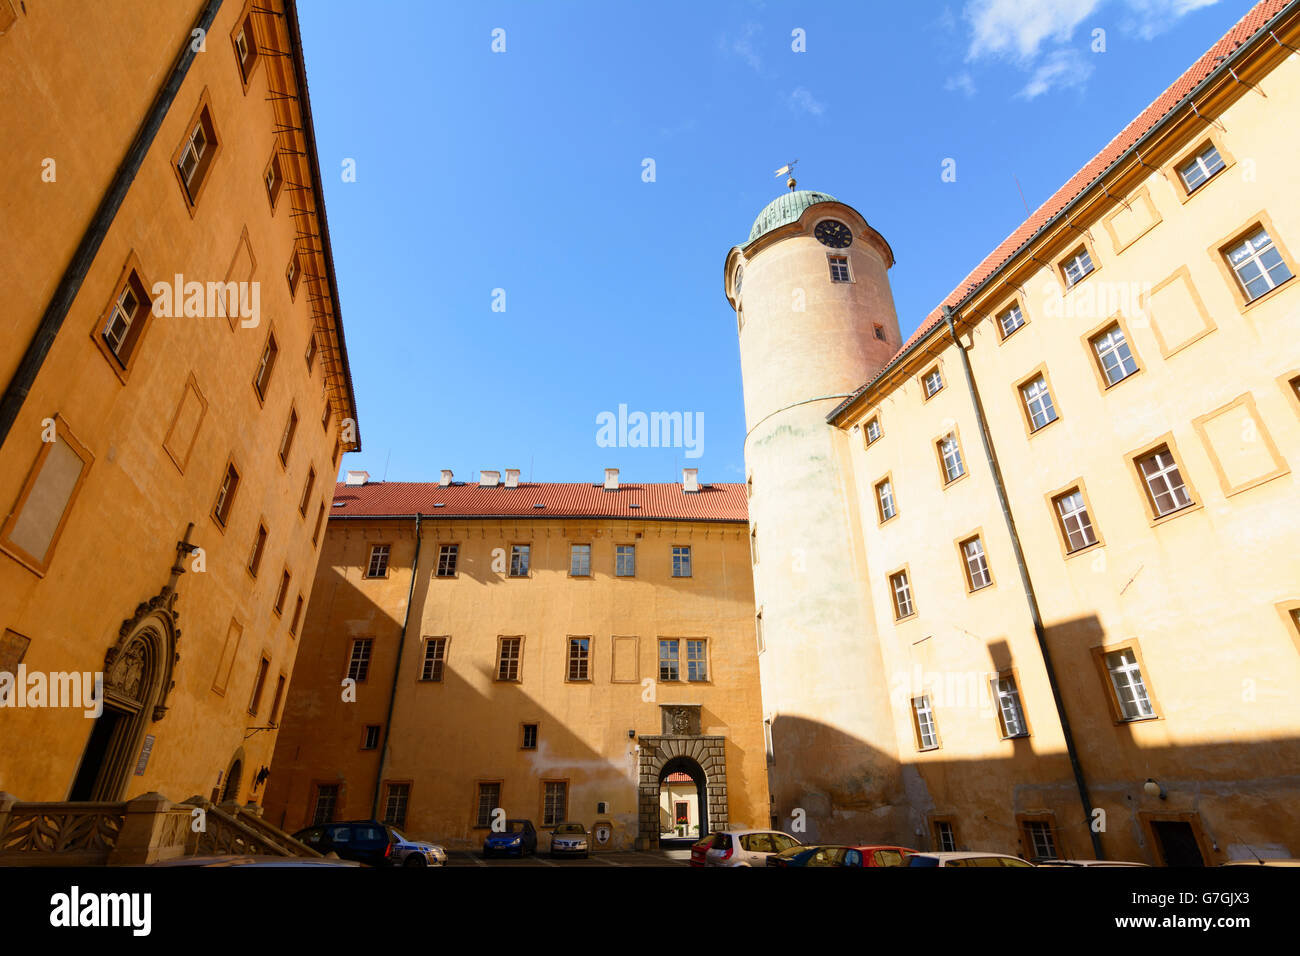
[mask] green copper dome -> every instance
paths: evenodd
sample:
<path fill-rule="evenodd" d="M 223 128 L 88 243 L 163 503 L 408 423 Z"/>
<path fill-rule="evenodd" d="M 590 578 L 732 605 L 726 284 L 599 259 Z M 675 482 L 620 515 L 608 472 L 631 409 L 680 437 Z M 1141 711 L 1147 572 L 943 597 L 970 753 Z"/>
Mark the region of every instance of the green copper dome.
<path fill-rule="evenodd" d="M 768 232 L 797 220 L 808 207 L 817 203 L 837 201 L 829 194 L 806 190 L 800 190 L 783 194 L 772 201 L 762 210 L 754 222 L 747 242 L 751 242 Z"/>

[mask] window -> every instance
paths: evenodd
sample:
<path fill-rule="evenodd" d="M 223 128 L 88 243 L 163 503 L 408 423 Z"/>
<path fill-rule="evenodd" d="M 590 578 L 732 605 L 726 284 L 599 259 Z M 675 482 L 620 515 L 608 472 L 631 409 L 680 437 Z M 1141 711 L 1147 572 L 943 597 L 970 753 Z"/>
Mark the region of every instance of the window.
<path fill-rule="evenodd" d="M 264 172 L 264 181 L 269 201 L 274 211 L 284 182 L 278 148 L 273 154 Z"/>
<path fill-rule="evenodd" d="M 254 33 L 252 13 L 251 12 L 237 23 L 232 38 L 242 81 L 246 85 L 259 56 L 259 52 Z"/>
<path fill-rule="evenodd" d="M 994 677 L 990 682 L 991 693 L 996 704 L 1001 734 L 1004 738 L 1028 736 L 1028 731 L 1015 678 L 1011 675 Z"/>
<path fill-rule="evenodd" d="M 691 548 L 687 546 L 672 546 L 672 577 L 692 577 L 691 558 Z"/>
<path fill-rule="evenodd" d="M 570 576 L 591 576 L 591 546 L 587 544 L 573 544 L 570 549 Z"/>
<path fill-rule="evenodd" d="M 291 619 L 289 630 L 290 635 L 296 635 L 304 604 L 303 598 L 301 592 L 296 598 L 294 612 Z"/>
<path fill-rule="evenodd" d="M 751 564 L 756 566 L 759 562 L 757 540 L 757 531 L 756 526 L 751 528 L 749 539 L 751 551 Z"/>
<path fill-rule="evenodd" d="M 931 397 L 944 387 L 941 371 L 936 367 L 925 374 L 923 378 L 923 384 L 926 398 Z"/>
<path fill-rule="evenodd" d="M 937 749 L 939 745 L 930 699 L 927 694 L 912 699 L 912 705 L 915 731 L 917 735 L 918 749 L 923 750 Z"/>
<path fill-rule="evenodd" d="M 281 714 L 281 707 L 284 697 L 284 691 L 286 684 L 286 677 L 282 672 L 278 677 L 274 696 L 270 713 L 269 724 L 272 726 L 278 726 Z"/>
<path fill-rule="evenodd" d="M 1067 287 L 1072 287 L 1089 274 L 1094 271 L 1094 266 L 1089 253 L 1086 247 L 1078 247 L 1065 261 L 1062 265 L 1062 270 Z"/>
<path fill-rule="evenodd" d="M 372 545 L 370 553 L 365 577 L 369 578 L 386 577 L 387 575 L 391 546 L 387 544 Z"/>
<path fill-rule="evenodd" d="M 265 400 L 278 352 L 278 344 L 274 335 L 270 333 L 258 364 L 253 383 L 260 402 Z"/>
<path fill-rule="evenodd" d="M 902 620 L 914 614 L 914 609 L 907 570 L 902 570 L 889 577 L 890 586 L 895 616 L 895 620 Z"/>
<path fill-rule="evenodd" d="M 1067 552 L 1077 551 L 1097 543 L 1097 539 L 1082 490 L 1075 488 L 1053 499 L 1053 505 L 1057 514 L 1060 528 L 1065 538 Z"/>
<path fill-rule="evenodd" d="M 659 681 L 680 681 L 679 651 L 678 640 L 659 640 Z"/>
<path fill-rule="evenodd" d="M 248 570 L 255 578 L 258 573 L 268 537 L 268 532 L 264 524 L 259 524 L 247 565 Z"/>
<path fill-rule="evenodd" d="M 758 654 L 765 652 L 765 640 L 763 630 L 763 613 L 761 609 L 757 612 L 755 620 L 756 624 L 756 637 Z"/>
<path fill-rule="evenodd" d="M 173 163 L 180 180 L 188 204 L 191 208 L 196 204 L 207 179 L 219 145 L 205 91 L 198 109 L 192 119 L 185 137 L 173 158 Z"/>
<path fill-rule="evenodd" d="M 291 582 L 291 574 L 287 568 L 282 571 L 282 576 L 275 600 L 274 610 L 277 615 L 282 614 Z"/>
<path fill-rule="evenodd" d="M 867 421 L 865 428 L 865 437 L 867 446 L 872 444 L 881 437 L 881 427 L 878 417 L 873 417 Z"/>
<path fill-rule="evenodd" d="M 1137 720 L 1154 716 L 1154 710 L 1133 648 L 1126 648 L 1104 654 L 1105 666 L 1110 679 L 1115 698 L 1123 720 Z"/>
<path fill-rule="evenodd" d="M 321 419 L 322 430 L 328 434 L 331 416 L 331 406 L 327 399 L 323 411 Z M 334 461 L 337 465 L 338 455 L 338 446 L 336 445 L 334 456 Z M 315 351 L 314 347 L 315 341 L 313 337 L 313 346 L 312 351 Z"/>
<path fill-rule="evenodd" d="M 704 682 L 708 681 L 707 658 L 707 640 L 687 640 L 687 680 L 691 682 Z"/>
<path fill-rule="evenodd" d="M 529 577 L 529 567 L 530 545 L 512 545 L 509 575 L 513 577 Z"/>
<path fill-rule="evenodd" d="M 410 790 L 410 783 L 393 783 L 388 785 L 387 792 L 384 822 L 395 827 L 402 828 L 406 826 L 406 816 Z"/>
<path fill-rule="evenodd" d="M 312 818 L 312 826 L 318 826 L 332 822 L 338 795 L 339 788 L 338 784 L 318 784 L 316 788 L 316 796 Z"/>
<path fill-rule="evenodd" d="M 152 315 L 152 303 L 140 274 L 136 268 L 128 267 L 113 296 L 106 315 L 101 324 L 101 335 L 103 346 L 115 364 L 123 371 L 127 370 Z"/>
<path fill-rule="evenodd" d="M 479 783 L 478 788 L 476 827 L 491 827 L 493 811 L 498 808 L 500 801 L 501 784 L 497 783 Z"/>
<path fill-rule="evenodd" d="M 315 524 L 312 537 L 312 543 L 314 547 L 318 544 L 320 532 L 323 525 L 325 513 L 325 506 L 323 502 L 319 505 L 318 515 Z"/>
<path fill-rule="evenodd" d="M 1137 465 L 1147 491 L 1148 503 L 1156 517 L 1161 517 L 1191 505 L 1192 499 L 1184 483 L 1176 461 L 1167 445 L 1162 445 L 1137 460 Z"/>
<path fill-rule="evenodd" d="M 830 271 L 831 282 L 851 282 L 849 266 L 849 261 L 847 256 L 829 255 L 828 260 Z"/>
<path fill-rule="evenodd" d="M 959 444 L 955 435 L 950 435 L 941 439 L 937 444 L 940 459 L 945 481 L 943 483 L 948 484 L 963 476 L 965 472 Z"/>
<path fill-rule="evenodd" d="M 1045 375 L 1039 374 L 1027 383 L 1021 385 L 1019 390 L 1026 409 L 1031 431 L 1035 431 L 1057 420 L 1057 415 Z"/>
<path fill-rule="evenodd" d="M 251 715 L 255 715 L 259 712 L 261 696 L 263 692 L 266 676 L 269 669 L 270 661 L 266 656 L 261 656 L 259 663 L 247 712 Z"/>
<path fill-rule="evenodd" d="M 873 324 L 873 330 L 874 336 L 877 340 L 884 341 L 886 340 L 886 334 L 883 326 L 877 323 L 878 324 Z"/>
<path fill-rule="evenodd" d="M 522 725 L 522 736 L 521 749 L 528 750 L 536 750 L 538 743 L 538 725 L 534 723 L 527 723 Z"/>
<path fill-rule="evenodd" d="M 496 679 L 500 681 L 511 681 L 516 682 L 520 680 L 520 671 L 522 644 L 522 637 L 500 637 L 498 644 L 497 675 Z"/>
<path fill-rule="evenodd" d="M 878 521 L 882 523 L 894 517 L 897 514 L 891 480 L 887 478 L 875 485 L 878 510 Z"/>
<path fill-rule="evenodd" d="M 240 479 L 239 473 L 233 464 L 228 464 L 212 511 L 213 516 L 218 523 L 223 528 L 227 525 Z"/>
<path fill-rule="evenodd" d="M 935 821 L 934 825 L 937 847 L 940 852 L 955 852 L 957 847 L 954 825 L 947 821 Z"/>
<path fill-rule="evenodd" d="M 1200 152 L 1178 168 L 1178 173 L 1188 194 L 1192 193 L 1218 172 L 1225 168 L 1225 163 L 1215 145 L 1211 143 L 1206 145 Z"/>
<path fill-rule="evenodd" d="M 590 681 L 589 667 L 590 663 L 590 637 L 570 637 L 568 643 L 568 654 L 567 681 Z"/>
<path fill-rule="evenodd" d="M 544 785 L 544 803 L 542 825 L 547 826 L 554 826 L 565 821 L 567 814 L 567 782 L 546 781 Z"/>
<path fill-rule="evenodd" d="M 318 349 L 318 343 L 315 335 L 311 334 L 308 338 L 308 342 L 305 351 L 304 355 L 309 375 L 312 371 L 314 366 L 314 362 Z M 328 429 L 329 409 L 329 405 L 326 401 L 325 411 L 322 417 L 323 428 Z"/>
<path fill-rule="evenodd" d="M 616 576 L 623 577 L 635 577 L 635 545 L 617 545 L 616 550 Z"/>
<path fill-rule="evenodd" d="M 1226 250 L 1228 261 L 1245 294 L 1246 302 L 1252 301 L 1292 278 L 1292 273 L 1272 239 L 1263 228 L 1259 228 Z"/>
<path fill-rule="evenodd" d="M 348 667 L 347 676 L 358 682 L 363 682 L 367 679 L 373 642 L 373 638 L 361 638 L 353 640 Z"/>
<path fill-rule="evenodd" d="M 443 681 L 448 638 L 443 636 L 425 638 L 421 675 L 421 681 L 439 682 Z"/>
<path fill-rule="evenodd" d="M 1090 340 L 1097 361 L 1105 378 L 1107 386 L 1116 384 L 1138 371 L 1138 366 L 1122 329 L 1115 323 Z"/>
<path fill-rule="evenodd" d="M 289 418 L 282 436 L 281 444 L 279 450 L 279 457 L 282 464 L 286 466 L 296 432 L 298 421 L 298 417 L 295 410 L 291 408 Z"/>
<path fill-rule="evenodd" d="M 313 492 L 316 475 L 314 467 L 309 466 L 309 471 L 299 505 L 300 515 L 305 518 L 309 505 L 310 498 Z"/>
<path fill-rule="evenodd" d="M 295 250 L 291 256 L 286 269 L 286 277 L 292 298 L 295 298 L 300 276 L 299 253 Z M 314 335 L 309 335 L 309 343 L 307 349 L 307 364 L 310 373 L 315 351 L 315 340 Z"/>
<path fill-rule="evenodd" d="M 764 719 L 764 742 L 766 762 L 768 766 L 773 766 L 775 761 L 772 719 Z"/>
<path fill-rule="evenodd" d="M 743 279 L 744 273 L 743 266 L 738 266 L 734 274 L 734 285 L 736 297 L 741 294 L 743 286 Z"/>
<path fill-rule="evenodd" d="M 1023 824 L 1026 841 L 1032 859 L 1037 860 L 1058 858 L 1051 823 L 1043 821 L 1025 821 Z"/>
<path fill-rule="evenodd" d="M 440 546 L 437 566 L 435 574 L 439 577 L 453 577 L 457 576 L 458 556 L 458 544 L 445 544 Z"/>
<path fill-rule="evenodd" d="M 976 535 L 961 542 L 959 546 L 962 554 L 968 590 L 973 591 L 989 586 L 992 582 L 981 538 Z"/>
<path fill-rule="evenodd" d="M 997 316 L 1001 337 L 1005 339 L 1025 325 L 1025 320 L 1020 306 L 1017 302 Z"/>
<path fill-rule="evenodd" d="M 367 750 L 377 749 L 380 743 L 381 729 L 381 725 L 368 725 L 364 727 L 362 749 Z"/>

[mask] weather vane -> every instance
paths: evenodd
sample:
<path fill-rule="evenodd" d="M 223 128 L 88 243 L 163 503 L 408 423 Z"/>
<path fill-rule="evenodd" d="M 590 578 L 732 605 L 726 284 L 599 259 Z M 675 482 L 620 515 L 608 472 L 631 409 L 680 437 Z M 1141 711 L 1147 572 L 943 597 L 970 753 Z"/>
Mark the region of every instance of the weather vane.
<path fill-rule="evenodd" d="M 775 171 L 774 175 L 778 177 L 782 175 L 789 174 L 787 181 L 787 187 L 794 192 L 796 185 L 796 181 L 793 175 L 794 166 L 799 160 L 797 159 Z"/>

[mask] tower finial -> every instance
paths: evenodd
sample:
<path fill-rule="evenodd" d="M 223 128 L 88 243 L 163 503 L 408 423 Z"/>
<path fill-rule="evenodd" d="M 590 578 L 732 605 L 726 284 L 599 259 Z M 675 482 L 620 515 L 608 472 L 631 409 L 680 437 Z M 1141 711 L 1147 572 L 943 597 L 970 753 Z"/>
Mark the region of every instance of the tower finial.
<path fill-rule="evenodd" d="M 788 174 L 787 186 L 791 191 L 795 190 L 797 184 L 793 174 L 794 165 L 800 160 L 796 159 L 776 171 L 775 175 L 779 177 L 784 174 Z"/>

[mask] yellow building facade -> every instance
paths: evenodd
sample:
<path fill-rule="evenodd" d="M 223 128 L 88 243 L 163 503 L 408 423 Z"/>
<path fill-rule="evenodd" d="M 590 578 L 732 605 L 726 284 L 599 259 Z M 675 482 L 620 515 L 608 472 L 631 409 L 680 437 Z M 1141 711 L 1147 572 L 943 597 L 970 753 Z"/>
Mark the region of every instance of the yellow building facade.
<path fill-rule="evenodd" d="M 1300 8 L 1263 2 L 971 274 L 906 343 L 900 342 L 885 271 L 893 262 L 888 246 L 855 210 L 820 193 L 793 193 L 772 204 L 726 261 L 726 292 L 737 312 L 750 434 L 746 447 L 758 557 L 755 594 L 767 645 L 760 655 L 764 710 L 774 737 L 773 793 L 783 822 L 803 811 L 811 839 L 895 841 L 924 848 L 1000 850 L 1029 857 L 1105 857 L 1169 865 L 1300 854 L 1300 709 L 1300 573 L 1293 544 L 1300 526 L 1300 265 L 1290 253 L 1300 242 L 1295 130 L 1286 118 L 1300 113 Z M 851 581 L 810 620 L 807 603 L 826 583 L 798 572 L 798 556 L 832 544 L 823 559 Z M 853 647 L 854 669 L 843 675 L 822 651 L 814 630 Z M 802 338 L 810 360 L 786 365 L 785 338 Z M 791 484 L 808 506 L 787 510 Z M 872 366 L 847 390 L 844 372 Z"/>
<path fill-rule="evenodd" d="M 359 443 L 294 3 L 53 1 L 4 7 L 0 174 L 6 184 L 0 215 L 0 278 L 6 318 L 0 328 L 0 631 L 0 789 L 24 801 L 122 801 L 153 790 L 177 801 L 192 796 L 259 802 L 307 603 L 340 454 Z"/>
<path fill-rule="evenodd" d="M 304 651 L 291 686 L 267 794 L 266 819 L 291 832 L 319 821 L 377 817 L 399 824 L 410 835 L 464 848 L 481 845 L 496 811 L 545 827 L 571 819 L 587 825 L 597 850 L 659 845 L 662 791 L 669 776 L 684 772 L 696 785 L 694 819 L 709 833 L 730 822 L 763 826 L 768 820 L 765 752 L 759 704 L 753 594 L 743 485 L 700 484 L 689 469 L 682 484 L 621 483 L 613 469 L 604 482 L 583 485 L 519 482 L 517 472 L 484 472 L 482 481 L 420 484 L 369 482 L 363 472 L 338 486 L 302 639 Z"/>

